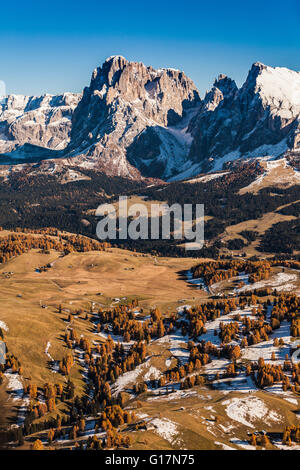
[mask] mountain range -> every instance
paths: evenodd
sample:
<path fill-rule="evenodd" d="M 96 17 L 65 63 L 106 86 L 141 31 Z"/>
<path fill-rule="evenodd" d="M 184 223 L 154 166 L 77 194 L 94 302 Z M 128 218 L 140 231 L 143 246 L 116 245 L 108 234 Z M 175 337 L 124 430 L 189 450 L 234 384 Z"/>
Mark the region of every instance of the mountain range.
<path fill-rule="evenodd" d="M 285 156 L 292 165 L 300 154 L 300 73 L 286 68 L 270 67 L 257 62 L 252 66 L 242 87 L 238 88 L 234 80 L 222 74 L 215 81 L 212 88 L 202 99 L 194 83 L 184 72 L 172 69 L 155 69 L 141 63 L 131 62 L 120 56 L 112 56 L 93 72 L 90 84 L 82 93 L 66 93 L 57 96 L 45 95 L 40 97 L 15 95 L 3 96 L 0 101 L 0 164 L 5 165 L 16 165 L 15 172 L 26 167 L 30 170 L 55 173 L 66 167 L 75 167 L 102 172 L 110 176 L 119 176 L 132 179 L 157 178 L 168 181 L 183 179 L 203 173 L 220 170 L 230 163 L 241 159 Z"/>

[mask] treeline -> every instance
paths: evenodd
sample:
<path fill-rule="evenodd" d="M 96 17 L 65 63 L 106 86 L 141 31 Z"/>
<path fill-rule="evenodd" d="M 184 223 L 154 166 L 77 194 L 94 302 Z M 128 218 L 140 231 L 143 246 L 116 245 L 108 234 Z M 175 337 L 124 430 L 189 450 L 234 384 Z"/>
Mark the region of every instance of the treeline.
<path fill-rule="evenodd" d="M 286 427 L 283 433 L 282 442 L 285 445 L 292 446 L 292 444 L 293 442 L 299 444 L 300 442 L 300 425 L 294 425 L 290 426 L 286 426 Z"/>
<path fill-rule="evenodd" d="M 218 241 L 212 242 L 222 234 L 227 226 L 237 224 L 241 222 L 260 218 L 263 214 L 277 210 L 283 203 L 288 204 L 299 200 L 299 185 L 291 188 L 263 188 L 258 194 L 248 193 L 241 195 L 238 190 L 248 185 L 263 171 L 257 162 L 247 162 L 238 169 L 232 168 L 232 172 L 207 183 L 201 182 L 193 184 L 178 182 L 159 186 L 147 187 L 147 182 L 137 182 L 115 177 L 109 177 L 100 173 L 81 168 L 76 169 L 89 179 L 62 185 L 54 175 L 29 175 L 27 170 L 11 175 L 9 179 L 1 182 L 0 195 L 0 225 L 8 229 L 13 229 L 19 226 L 23 228 L 38 228 L 48 226 L 54 227 L 74 233 L 78 233 L 95 238 L 97 220 L 89 210 L 103 203 L 116 201 L 119 195 L 128 194 L 140 194 L 142 188 L 145 195 L 151 200 L 166 201 L 170 206 L 175 203 L 184 204 L 205 204 L 205 215 L 212 217 L 205 224 L 205 237 L 209 245 L 198 252 L 190 252 L 188 256 L 217 256 L 221 246 Z M 167 256 L 186 256 L 186 252 L 178 246 L 180 242 L 165 240 L 158 241 L 140 240 L 135 243 L 129 240 L 115 243 L 120 246 L 145 252 L 153 252 Z M 291 252 L 296 249 L 299 231 L 295 226 L 285 222 L 282 229 L 282 233 L 285 226 L 289 241 L 282 242 L 283 238 L 274 233 L 274 228 L 262 238 L 261 249 L 270 252 Z M 258 235 L 254 232 L 242 235 L 249 241 Z M 289 211 L 297 211 L 297 204 L 289 206 Z"/>
<path fill-rule="evenodd" d="M 300 242 L 300 220 L 299 218 L 296 220 L 282 222 L 275 224 L 269 229 L 265 233 L 262 238 L 258 250 L 271 253 L 280 253 L 293 254 L 294 252 L 299 250 Z"/>
<path fill-rule="evenodd" d="M 42 236 L 36 236 L 29 234 L 12 233 L 4 237 L 0 237 L 0 263 L 4 263 L 13 258 L 29 251 L 32 249 L 39 249 L 44 252 L 48 252 L 51 250 L 55 250 L 66 255 L 72 252 L 104 251 L 110 246 L 108 243 L 102 243 L 82 236 L 61 234 L 57 239 L 46 235 Z"/>
<path fill-rule="evenodd" d="M 142 341 L 146 340 L 149 343 L 151 339 L 157 337 L 159 338 L 165 335 L 166 329 L 172 331 L 174 322 L 176 321 L 176 315 L 174 314 L 167 319 L 163 319 L 162 314 L 158 308 L 151 311 L 150 318 L 143 321 L 135 319 L 132 306 L 119 306 L 107 311 L 100 310 L 97 316 L 92 319 L 99 334 L 102 331 L 107 334 L 112 333 L 118 336 L 122 336 L 125 342 L 136 341 Z"/>
<path fill-rule="evenodd" d="M 203 278 L 206 284 L 210 286 L 215 283 L 235 277 L 244 272 L 249 275 L 248 279 L 251 284 L 261 280 L 269 278 L 271 267 L 270 261 L 230 260 L 221 260 L 202 263 L 192 268 L 193 278 Z"/>
<path fill-rule="evenodd" d="M 101 204 L 107 202 L 112 195 L 124 194 L 145 187 L 147 183 L 116 177 L 108 176 L 102 173 L 81 168 L 71 167 L 85 176 L 87 180 L 76 181 L 65 184 L 60 183 L 63 172 L 57 176 L 44 174 L 29 175 L 27 168 L 20 172 L 15 172 L 11 174 L 9 179 L 0 178 L 0 225 L 8 229 L 13 229 L 17 227 L 38 229 L 42 227 L 55 227 L 59 229 L 96 238 L 95 233 L 95 218 L 87 212 L 92 208 L 96 208 Z M 83 218 L 91 224 L 86 226 L 82 223 Z"/>

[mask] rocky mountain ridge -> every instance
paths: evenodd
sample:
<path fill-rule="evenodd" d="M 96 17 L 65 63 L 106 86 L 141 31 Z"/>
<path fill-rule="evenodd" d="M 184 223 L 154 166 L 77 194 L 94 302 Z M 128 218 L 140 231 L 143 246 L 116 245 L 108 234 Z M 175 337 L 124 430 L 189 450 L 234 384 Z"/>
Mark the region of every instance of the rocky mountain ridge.
<path fill-rule="evenodd" d="M 172 69 L 155 69 L 136 62 L 131 62 L 120 56 L 112 56 L 93 72 L 90 84 L 81 94 L 66 93 L 60 96 L 26 97 L 11 95 L 2 100 L 0 106 L 0 148 L 2 164 L 43 160 L 43 171 L 53 171 L 53 158 L 57 159 L 57 167 L 74 166 L 103 172 L 109 175 L 137 179 L 147 177 L 168 180 L 187 178 L 203 172 L 221 170 L 224 164 L 241 158 L 264 157 L 276 158 L 292 152 L 295 159 L 300 151 L 300 73 L 284 68 L 272 68 L 258 62 L 253 65 L 243 86 L 239 89 L 233 80 L 222 74 L 218 78 L 209 92 L 201 99 L 194 83 L 183 72 Z"/>
<path fill-rule="evenodd" d="M 73 93 L 65 93 L 61 95 L 26 96 L 20 95 L 10 95 L 2 99 L 0 103 L 0 153 L 7 153 L 15 150 L 26 143 L 52 149 L 60 150 L 67 146 L 70 136 L 72 120 L 72 115 L 80 100 L 82 95 Z"/>

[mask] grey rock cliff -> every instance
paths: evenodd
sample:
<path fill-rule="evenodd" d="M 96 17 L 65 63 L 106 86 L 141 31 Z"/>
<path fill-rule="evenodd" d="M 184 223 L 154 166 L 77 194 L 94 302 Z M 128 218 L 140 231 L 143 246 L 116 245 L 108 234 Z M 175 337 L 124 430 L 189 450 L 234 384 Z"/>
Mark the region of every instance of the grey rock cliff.
<path fill-rule="evenodd" d="M 0 107 L 0 152 L 5 153 L 10 152 L 20 146 L 26 144 L 30 144 L 48 148 L 60 150 L 66 147 L 70 138 L 72 115 L 81 98 L 81 94 L 67 93 L 61 95 L 46 95 L 38 97 L 34 96 L 10 95 L 1 100 Z"/>

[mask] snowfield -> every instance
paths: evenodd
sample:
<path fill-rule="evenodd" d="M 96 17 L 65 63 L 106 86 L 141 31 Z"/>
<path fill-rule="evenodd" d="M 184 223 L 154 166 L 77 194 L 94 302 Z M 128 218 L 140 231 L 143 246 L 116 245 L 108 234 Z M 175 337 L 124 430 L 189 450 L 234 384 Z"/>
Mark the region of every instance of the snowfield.
<path fill-rule="evenodd" d="M 8 332 L 9 330 L 9 329 L 5 322 L 1 321 L 0 322 L 0 328 L 5 331 Z"/>
<path fill-rule="evenodd" d="M 159 419 L 161 418 L 156 418 L 151 421 L 151 422 L 155 429 L 154 432 L 158 434 L 161 437 L 166 440 L 171 444 L 174 444 L 179 443 L 178 436 L 179 436 L 179 432 L 176 424 L 173 422 L 165 418 Z"/>
<path fill-rule="evenodd" d="M 189 336 L 183 336 L 178 332 L 177 334 L 167 335 L 155 341 L 154 340 L 154 344 L 167 344 L 168 348 L 172 355 L 176 358 L 183 364 L 187 363 L 189 359 L 190 353 L 186 345 L 189 340 Z"/>
<path fill-rule="evenodd" d="M 211 181 L 215 179 L 221 178 L 230 173 L 228 172 L 221 172 L 223 173 L 210 174 L 196 178 L 186 181 L 183 182 L 192 184 L 197 183 L 206 183 Z"/>
<path fill-rule="evenodd" d="M 149 369 L 149 371 L 144 375 L 144 379 L 145 381 L 154 380 L 158 380 L 161 376 L 162 374 L 160 370 L 155 367 L 151 366 Z"/>
<path fill-rule="evenodd" d="M 243 358 L 252 361 L 257 361 L 260 357 L 264 359 L 266 363 L 270 363 L 279 365 L 283 363 L 285 359 L 286 354 L 289 354 L 290 350 L 291 337 L 289 335 L 290 330 L 288 322 L 283 322 L 280 328 L 273 331 L 271 340 L 256 344 L 248 347 L 243 350 L 242 355 Z M 279 338 L 283 338 L 285 344 L 281 347 L 273 347 L 274 338 Z M 276 360 L 274 361 L 271 360 L 271 356 L 274 351 Z"/>
<path fill-rule="evenodd" d="M 246 450 L 256 450 L 256 447 L 249 444 L 248 441 L 244 441 L 236 438 L 234 438 L 230 440 L 230 442 Z"/>
<path fill-rule="evenodd" d="M 277 273 L 276 275 L 269 279 L 268 279 L 244 286 L 238 290 L 239 293 L 246 292 L 251 290 L 263 288 L 267 286 L 272 288 L 272 287 L 277 289 L 277 291 L 290 291 L 296 288 L 295 283 L 299 277 L 295 274 Z"/>
<path fill-rule="evenodd" d="M 181 400 L 189 397 L 193 397 L 198 396 L 198 395 L 197 391 L 193 390 L 187 390 L 189 391 L 182 390 L 178 390 L 165 396 L 159 396 L 161 395 L 151 397 L 146 401 L 171 401 L 173 402 Z M 203 399 L 203 396 L 199 396 L 200 399 Z"/>
<path fill-rule="evenodd" d="M 286 401 L 290 402 L 290 403 L 295 405 L 298 406 L 298 400 L 293 398 L 285 398 Z"/>
<path fill-rule="evenodd" d="M 4 375 L 8 382 L 7 384 L 7 388 L 11 393 L 11 398 L 15 401 L 19 400 L 23 397 L 24 391 L 23 385 L 20 377 L 19 374 L 13 373 L 11 369 L 8 369 L 4 374 Z"/>
<path fill-rule="evenodd" d="M 204 335 L 201 335 L 201 340 L 203 339 L 207 342 L 209 341 L 216 345 L 221 345 L 221 340 L 218 335 L 216 337 L 214 333 L 216 329 L 219 333 L 220 323 L 226 324 L 235 321 L 234 318 L 236 315 L 240 315 L 242 318 L 247 316 L 253 319 L 257 319 L 252 314 L 252 306 L 251 308 L 247 308 L 243 310 L 237 309 L 227 315 L 220 316 L 220 317 L 213 321 L 207 322 L 205 326 L 207 331 Z M 238 343 L 233 341 L 231 344 L 236 344 Z M 242 325 L 242 323 L 240 320 L 239 324 Z"/>
<path fill-rule="evenodd" d="M 265 144 L 260 146 L 253 150 L 246 153 L 242 153 L 239 149 L 232 151 L 223 156 L 216 155 L 214 158 L 214 165 L 211 172 L 214 172 L 222 170 L 224 164 L 241 158 L 245 159 L 252 158 L 261 158 L 267 156 L 275 158 L 280 157 L 288 148 L 286 139 L 284 139 L 278 143 L 273 145 L 269 144 Z"/>
<path fill-rule="evenodd" d="M 225 444 L 217 441 L 216 440 L 215 444 L 223 448 L 221 449 L 226 451 L 229 450 L 231 451 L 232 450 L 238 450 Z"/>
<path fill-rule="evenodd" d="M 182 444 L 179 438 L 179 434 L 178 425 L 172 421 L 166 418 L 152 418 L 148 415 L 144 413 L 137 413 L 136 416 L 140 419 L 146 421 L 148 425 L 148 430 L 151 430 L 167 441 L 172 445 L 178 445 Z"/>
<path fill-rule="evenodd" d="M 17 426 L 21 426 L 24 422 L 27 411 L 27 408 L 30 402 L 29 398 L 24 398 L 24 391 L 23 384 L 21 378 L 19 374 L 13 373 L 11 369 L 9 369 L 3 374 L 7 380 L 7 388 L 10 393 L 10 399 L 17 403 L 18 409 L 18 414 L 17 421 L 16 425 L 12 425 L 12 427 Z"/>
<path fill-rule="evenodd" d="M 136 383 L 139 376 L 148 369 L 148 373 L 152 372 L 149 376 L 149 380 L 153 372 L 157 375 L 158 370 L 150 366 L 150 361 L 149 359 L 144 363 L 143 363 L 138 366 L 133 370 L 126 373 L 118 377 L 116 381 L 112 386 L 112 392 L 115 397 L 121 392 L 125 390 L 128 386 Z"/>
<path fill-rule="evenodd" d="M 266 66 L 258 76 L 257 79 L 256 90 L 262 98 L 263 102 L 271 107 L 271 112 L 285 119 L 291 119 L 300 113 L 300 73 L 283 67 L 272 67 Z"/>
<path fill-rule="evenodd" d="M 262 400 L 254 396 L 250 396 L 246 398 L 233 398 L 223 402 L 226 407 L 226 412 L 229 418 L 242 424 L 248 427 L 255 428 L 252 422 L 258 420 L 264 420 L 265 423 L 276 422 L 280 422 L 281 420 L 280 416 L 274 411 L 269 410 L 266 405 Z"/>
<path fill-rule="evenodd" d="M 281 441 L 277 440 L 272 442 L 278 449 L 286 451 L 292 451 L 294 450 L 299 451 L 300 449 L 300 445 L 298 444 L 292 443 L 292 446 L 289 446 L 284 444 L 283 445 Z"/>

